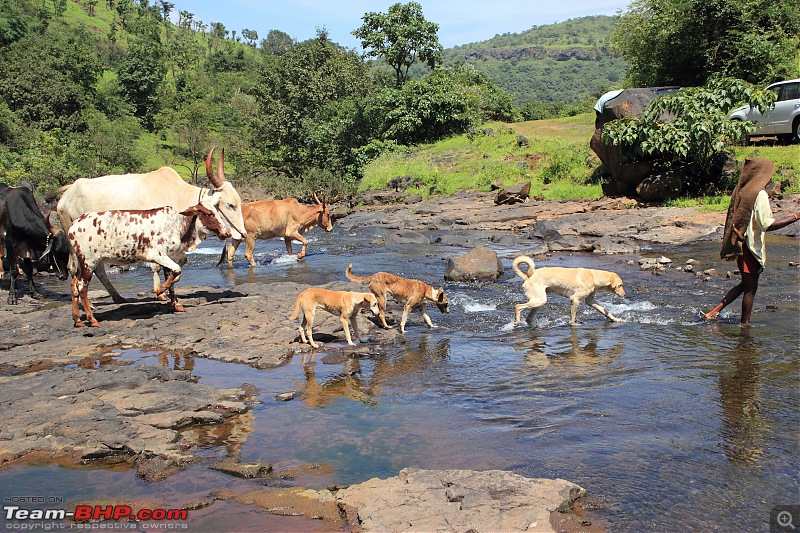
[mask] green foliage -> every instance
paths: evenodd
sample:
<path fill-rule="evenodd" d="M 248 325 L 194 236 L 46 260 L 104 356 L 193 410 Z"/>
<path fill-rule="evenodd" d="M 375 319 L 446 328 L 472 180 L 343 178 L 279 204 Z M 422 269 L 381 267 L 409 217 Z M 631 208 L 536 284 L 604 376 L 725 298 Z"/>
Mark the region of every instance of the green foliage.
<path fill-rule="evenodd" d="M 2 50 L 2 60 L 0 64 L 0 96 L 22 123 L 31 124 L 46 130 L 56 128 L 79 131 L 85 128 L 83 113 L 90 104 L 94 93 L 94 86 L 100 73 L 100 64 L 93 46 L 93 40 L 86 30 L 80 28 L 75 30 L 60 32 L 47 31 L 42 35 L 30 34 Z"/>
<path fill-rule="evenodd" d="M 773 0 L 635 0 L 621 18 L 611 37 L 615 48 L 631 65 L 627 83 L 640 87 L 666 85 L 700 86 L 712 76 L 723 76 L 739 78 L 758 84 L 797 77 L 800 72 L 797 61 L 800 50 L 800 9 L 796 0 L 777 2 Z"/>
<path fill-rule="evenodd" d="M 0 47 L 10 44 L 22 38 L 28 32 L 28 25 L 26 20 L 22 13 L 18 8 L 14 0 L 0 0 Z"/>
<path fill-rule="evenodd" d="M 263 69 L 260 82 L 253 90 L 257 106 L 248 126 L 250 148 L 241 164 L 251 173 L 261 172 L 266 169 L 281 173 L 300 182 L 310 169 L 326 169 L 341 177 L 346 175 L 355 161 L 353 149 L 369 142 L 361 109 L 370 88 L 366 82 L 367 66 L 358 55 L 330 42 L 325 32 L 319 32 L 317 38 L 300 43 L 275 58 L 275 64 Z"/>
<path fill-rule="evenodd" d="M 720 153 L 747 138 L 754 128 L 754 123 L 728 120 L 727 115 L 736 105 L 747 104 L 766 110 L 774 101 L 774 94 L 741 81 L 729 79 L 713 79 L 705 87 L 685 88 L 673 94 L 663 96 L 653 101 L 640 116 L 628 117 L 605 124 L 601 136 L 604 143 L 621 146 L 625 152 L 636 158 L 658 158 L 671 165 L 688 165 L 697 181 L 689 187 L 697 190 L 709 178 L 708 173 L 714 161 Z"/>
<path fill-rule="evenodd" d="M 396 141 L 401 144 L 415 144 L 435 141 L 449 135 L 463 133 L 487 120 L 512 120 L 513 114 L 510 97 L 501 91 L 483 74 L 468 66 L 458 68 L 440 68 L 420 79 L 411 80 L 398 89 L 387 88 L 378 97 L 375 104 L 381 138 Z"/>
<path fill-rule="evenodd" d="M 166 72 L 166 66 L 162 60 L 163 49 L 159 40 L 145 39 L 133 39 L 129 51 L 118 71 L 118 79 L 126 98 L 133 106 L 135 115 L 141 120 L 143 125 L 149 129 L 153 128 L 156 114 L 159 108 L 159 90 L 164 80 Z"/>
<path fill-rule="evenodd" d="M 395 87 L 400 87 L 408 78 L 409 68 L 418 60 L 432 69 L 441 63 L 442 47 L 439 43 L 437 35 L 439 25 L 428 21 L 424 18 L 421 5 L 415 1 L 406 4 L 398 3 L 391 5 L 387 13 L 368 12 L 362 17 L 363 25 L 351 33 L 361 40 L 362 48 L 367 50 L 366 57 L 381 57 L 395 70 Z"/>

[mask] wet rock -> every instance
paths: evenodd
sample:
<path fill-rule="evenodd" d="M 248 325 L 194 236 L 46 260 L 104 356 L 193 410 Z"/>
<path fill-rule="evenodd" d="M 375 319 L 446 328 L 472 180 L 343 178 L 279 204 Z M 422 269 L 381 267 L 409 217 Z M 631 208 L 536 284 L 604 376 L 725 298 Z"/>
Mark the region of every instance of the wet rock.
<path fill-rule="evenodd" d="M 561 234 L 558 230 L 556 224 L 551 220 L 542 220 L 536 222 L 529 234 L 529 238 L 538 238 L 547 242 L 556 241 L 562 238 Z"/>
<path fill-rule="evenodd" d="M 300 395 L 300 391 L 294 391 L 290 392 L 280 393 L 275 396 L 275 400 L 283 402 L 287 402 L 292 400 L 296 398 Z"/>
<path fill-rule="evenodd" d="M 563 480 L 532 479 L 503 471 L 484 471 L 452 470 L 442 471 L 411 469 L 402 469 L 397 477 L 382 480 L 377 478 L 337 491 L 335 496 L 339 507 L 345 511 L 349 524 L 359 524 L 362 531 L 440 531 L 444 532 L 485 531 L 552 531 L 550 514 L 569 510 L 574 500 L 586 492 L 578 486 Z"/>
<path fill-rule="evenodd" d="M 502 264 L 494 251 L 487 247 L 482 246 L 472 250 L 466 254 L 448 259 L 444 275 L 445 279 L 451 281 L 475 281 L 492 280 L 496 279 L 503 273 L 504 269 Z"/>
<path fill-rule="evenodd" d="M 384 244 L 391 245 L 412 245 L 417 244 L 426 245 L 430 244 L 430 239 L 426 236 L 417 232 L 406 230 L 395 230 L 385 235 Z"/>
<path fill-rule="evenodd" d="M 468 236 L 458 235 L 443 235 L 434 239 L 434 243 L 446 246 L 455 246 L 467 248 L 473 248 L 479 245 L 477 240 Z"/>
<path fill-rule="evenodd" d="M 592 250 L 594 253 L 606 255 L 617 254 L 631 254 L 639 252 L 639 247 L 633 242 L 627 239 L 622 238 L 604 237 L 591 243 Z"/>
<path fill-rule="evenodd" d="M 241 463 L 232 458 L 228 458 L 220 462 L 211 464 L 210 463 L 209 468 L 226 473 L 227 474 L 246 479 L 270 477 L 273 471 L 273 465 L 269 463 L 257 462 L 245 463 Z"/>
<path fill-rule="evenodd" d="M 60 368 L 5 379 L 3 383 L 3 397 L 0 409 L 3 413 L 3 424 L 0 428 L 0 464 L 22 456 L 34 450 L 51 449 L 60 454 L 77 456 L 83 459 L 100 459 L 112 457 L 132 458 L 137 455 L 137 468 L 145 479 L 158 480 L 193 461 L 191 449 L 196 443 L 182 440 L 182 429 L 188 420 L 200 419 L 205 422 L 216 423 L 232 415 L 250 409 L 245 403 L 232 401 L 230 393 L 187 380 L 189 372 L 173 371 L 158 365 L 138 365 L 133 367 L 101 367 L 96 369 Z"/>

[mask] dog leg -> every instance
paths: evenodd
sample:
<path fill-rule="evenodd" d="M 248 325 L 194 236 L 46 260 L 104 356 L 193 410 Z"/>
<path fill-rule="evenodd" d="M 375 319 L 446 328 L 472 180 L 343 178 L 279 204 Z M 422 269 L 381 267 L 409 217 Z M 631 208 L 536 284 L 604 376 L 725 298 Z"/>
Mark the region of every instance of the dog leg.
<path fill-rule="evenodd" d="M 315 316 L 316 307 L 315 307 L 305 315 L 306 328 L 306 332 L 309 343 L 313 348 L 319 348 L 319 345 L 315 342 L 313 338 L 313 334 L 312 330 Z"/>
<path fill-rule="evenodd" d="M 400 329 L 401 333 L 405 334 L 405 325 L 407 321 L 411 308 L 407 305 L 405 306 L 404 306 L 400 324 Z"/>
<path fill-rule="evenodd" d="M 387 324 L 385 315 L 386 303 L 386 291 L 378 291 L 377 294 L 373 292 L 376 296 L 379 308 L 379 317 L 382 324 L 385 329 L 392 329 L 392 327 Z"/>
<path fill-rule="evenodd" d="M 356 344 L 352 340 L 351 335 L 349 329 L 349 322 L 348 318 L 344 314 L 340 316 L 340 321 L 341 321 L 345 336 L 347 342 L 349 346 L 353 346 Z"/>
<path fill-rule="evenodd" d="M 418 306 L 422 314 L 424 320 L 428 327 L 432 329 L 438 327 L 433 325 L 431 320 L 429 316 L 426 311 L 426 303 L 423 302 L 423 303 Z"/>
<path fill-rule="evenodd" d="M 590 296 L 585 299 L 585 303 L 596 310 L 602 314 L 610 320 L 614 322 L 621 322 L 621 320 L 616 317 L 606 310 L 600 305 L 594 302 L 593 298 L 594 297 Z"/>
<path fill-rule="evenodd" d="M 577 312 L 580 304 L 580 300 L 576 298 L 570 298 L 570 320 L 569 325 L 577 325 Z"/>
<path fill-rule="evenodd" d="M 352 326 L 352 328 L 356 338 L 361 342 L 363 342 L 362 338 L 361 338 L 357 322 L 357 316 L 358 312 L 354 313 L 350 316 L 350 323 Z"/>
<path fill-rule="evenodd" d="M 521 311 L 525 309 L 533 309 L 529 313 L 525 321 L 530 325 L 533 315 L 538 308 L 546 304 L 547 300 L 546 289 L 539 286 L 534 286 L 526 290 L 526 294 L 529 298 L 529 301 L 524 303 L 515 305 L 515 319 L 514 326 L 519 325 L 521 318 Z"/>

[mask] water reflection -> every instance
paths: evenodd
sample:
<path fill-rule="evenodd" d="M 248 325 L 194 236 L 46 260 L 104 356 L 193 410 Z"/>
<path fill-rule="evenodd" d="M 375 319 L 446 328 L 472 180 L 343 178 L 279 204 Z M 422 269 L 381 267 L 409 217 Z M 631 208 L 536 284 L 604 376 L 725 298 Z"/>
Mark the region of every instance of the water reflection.
<path fill-rule="evenodd" d="M 762 415 L 759 404 L 759 391 L 761 384 L 759 353 L 748 329 L 741 329 L 739 338 L 735 348 L 724 357 L 723 361 L 730 364 L 724 366 L 719 377 L 719 388 L 722 406 L 722 423 L 721 434 L 725 456 L 734 463 L 753 463 L 763 456 L 763 440 L 769 428 Z"/>
<path fill-rule="evenodd" d="M 173 370 L 179 370 L 192 371 L 195 367 L 195 361 L 193 355 L 171 352 L 160 352 L 157 356 L 159 364 Z M 171 355 L 173 359 L 173 365 L 170 367 L 169 359 Z"/>
<path fill-rule="evenodd" d="M 349 398 L 368 405 L 375 405 L 379 403 L 366 392 L 367 388 L 361 377 L 361 365 L 359 359 L 353 358 L 348 358 L 344 361 L 342 370 L 321 381 L 318 379 L 316 369 L 317 363 L 313 360 L 314 354 L 309 357 L 307 362 L 305 353 L 301 361 L 305 378 L 305 383 L 295 382 L 295 386 L 302 389 L 302 399 L 308 407 L 313 408 L 323 407 L 339 398 Z"/>
<path fill-rule="evenodd" d="M 522 354 L 525 364 L 531 368 L 543 369 L 553 364 L 581 368 L 589 368 L 601 364 L 606 364 L 619 357 L 624 349 L 624 342 L 617 342 L 606 348 L 601 347 L 606 329 L 591 329 L 569 326 L 569 336 L 561 338 L 556 338 L 552 329 L 541 333 L 527 329 L 522 329 L 515 332 L 516 339 L 513 345 L 514 350 Z"/>
<path fill-rule="evenodd" d="M 227 458 L 242 460 L 242 448 L 247 438 L 254 431 L 255 417 L 253 410 L 231 416 L 218 424 L 193 426 L 181 432 L 192 441 L 198 441 L 205 447 L 220 449 L 224 447 Z"/>
<path fill-rule="evenodd" d="M 428 332 L 423 332 L 419 338 L 419 343 L 416 347 L 406 344 L 404 350 L 394 354 L 390 357 L 381 357 L 376 360 L 368 392 L 375 397 L 382 395 L 382 386 L 404 380 L 408 375 L 422 371 L 433 365 L 449 358 L 451 347 L 449 338 L 442 338 L 432 335 Z M 438 338 L 434 344 L 430 342 L 433 337 Z"/>

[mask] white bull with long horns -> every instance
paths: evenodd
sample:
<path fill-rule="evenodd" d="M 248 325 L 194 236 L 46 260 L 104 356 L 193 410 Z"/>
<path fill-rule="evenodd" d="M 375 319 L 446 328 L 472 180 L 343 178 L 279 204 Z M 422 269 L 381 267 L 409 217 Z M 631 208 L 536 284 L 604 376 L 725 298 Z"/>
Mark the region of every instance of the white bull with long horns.
<path fill-rule="evenodd" d="M 218 171 L 215 176 L 212 167 L 213 147 L 206 158 L 206 172 L 212 188 L 204 188 L 191 185 L 185 181 L 171 167 L 162 167 L 154 171 L 142 174 L 109 175 L 90 179 L 81 178 L 58 191 L 63 193 L 57 205 L 57 211 L 62 227 L 68 229 L 77 218 L 86 213 L 114 210 L 146 210 L 166 206 L 170 206 L 181 212 L 199 203 L 211 210 L 218 219 L 227 225 L 233 238 L 244 239 L 246 234 L 241 207 L 242 201 L 237 191 L 224 175 L 224 148 L 218 161 Z M 101 263 L 95 273 L 116 303 L 125 301 L 111 284 L 106 274 L 104 267 Z M 154 267 L 154 290 L 161 284 Z"/>

